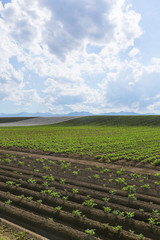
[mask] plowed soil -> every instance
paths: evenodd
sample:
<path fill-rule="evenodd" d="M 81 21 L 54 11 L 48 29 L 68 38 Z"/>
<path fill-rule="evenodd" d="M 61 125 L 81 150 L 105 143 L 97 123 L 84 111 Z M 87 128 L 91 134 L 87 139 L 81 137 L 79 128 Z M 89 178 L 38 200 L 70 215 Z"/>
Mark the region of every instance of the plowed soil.
<path fill-rule="evenodd" d="M 65 240 L 72 239 L 78 240 L 89 239 L 124 240 L 145 239 L 160 240 L 160 203 L 159 199 L 160 193 L 160 171 L 155 169 L 131 167 L 119 164 L 115 165 L 93 161 L 68 158 L 63 158 L 45 155 L 5 150 L 0 149 L 0 216 L 43 236 L 49 239 L 61 239 Z"/>

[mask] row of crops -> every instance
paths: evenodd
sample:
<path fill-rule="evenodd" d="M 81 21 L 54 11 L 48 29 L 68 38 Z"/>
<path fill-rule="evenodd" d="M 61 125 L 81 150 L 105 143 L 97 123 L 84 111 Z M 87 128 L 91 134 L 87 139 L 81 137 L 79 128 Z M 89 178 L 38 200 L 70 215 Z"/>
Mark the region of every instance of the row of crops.
<path fill-rule="evenodd" d="M 92 126 L 66 127 L 60 125 L 56 126 L 30 127 L 4 128 L 0 128 L 0 146 L 4 148 L 10 148 L 15 149 L 17 148 L 27 150 L 33 150 L 47 152 L 60 155 L 71 156 L 88 159 L 97 160 L 103 162 L 119 162 L 124 161 L 132 163 L 133 165 L 138 163 L 147 164 L 155 166 L 160 166 L 160 148 L 159 150 L 160 142 L 160 127 L 146 127 L 142 126 L 136 127 L 120 126 L 122 127 L 105 126 L 101 127 Z"/>
<path fill-rule="evenodd" d="M 155 171 L 155 174 L 141 174 L 136 171 L 129 171 L 120 166 L 118 170 L 107 167 L 107 164 L 100 164 L 96 163 L 91 165 L 89 160 L 88 164 L 60 159 L 58 160 L 53 157 L 40 156 L 32 154 L 8 153 L 1 152 L 0 153 L 0 211 L 6 218 L 25 226 L 36 232 L 51 239 L 81 239 L 93 239 L 97 240 L 104 239 L 135 240 L 133 239 L 160 240 L 160 204 L 159 200 L 160 190 L 160 172 Z"/>

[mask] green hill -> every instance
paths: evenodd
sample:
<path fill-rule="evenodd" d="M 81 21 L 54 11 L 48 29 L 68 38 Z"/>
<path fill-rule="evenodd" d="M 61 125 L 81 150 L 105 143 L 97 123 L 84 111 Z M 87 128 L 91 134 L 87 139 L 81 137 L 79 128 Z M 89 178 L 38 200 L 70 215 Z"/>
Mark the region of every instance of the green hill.
<path fill-rule="evenodd" d="M 84 117 L 76 119 L 61 123 L 55 125 L 58 126 L 100 126 L 160 126 L 160 116 L 158 115 L 150 115 L 144 116 L 140 115 L 142 116 L 92 116 Z"/>

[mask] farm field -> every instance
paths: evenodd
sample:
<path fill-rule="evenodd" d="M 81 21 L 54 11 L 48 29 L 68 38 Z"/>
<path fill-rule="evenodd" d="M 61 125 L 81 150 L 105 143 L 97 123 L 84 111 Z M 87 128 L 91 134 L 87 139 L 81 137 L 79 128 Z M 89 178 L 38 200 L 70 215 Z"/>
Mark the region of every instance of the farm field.
<path fill-rule="evenodd" d="M 114 118 L 105 117 L 100 119 L 91 117 L 87 118 L 77 119 L 56 125 L 49 126 L 0 128 L 0 208 L 1 216 L 49 239 L 78 239 L 134 240 L 135 239 L 156 240 L 160 240 L 160 152 L 159 145 L 160 141 L 159 137 L 160 129 L 158 122 L 157 117 L 135 118 Z"/>
<path fill-rule="evenodd" d="M 101 162 L 111 162 L 132 165 L 139 165 L 151 167 L 160 166 L 160 148 L 159 150 L 160 142 L 160 120 L 159 116 L 143 116 L 139 117 L 135 116 L 136 117 L 85 117 L 53 125 L 40 126 L 24 127 L 10 127 L 0 128 L 0 147 L 4 148 L 17 149 L 24 151 L 31 151 L 44 152 L 47 154 L 53 154 L 57 156 L 75 157 L 83 159 L 93 160 L 97 160 Z"/>

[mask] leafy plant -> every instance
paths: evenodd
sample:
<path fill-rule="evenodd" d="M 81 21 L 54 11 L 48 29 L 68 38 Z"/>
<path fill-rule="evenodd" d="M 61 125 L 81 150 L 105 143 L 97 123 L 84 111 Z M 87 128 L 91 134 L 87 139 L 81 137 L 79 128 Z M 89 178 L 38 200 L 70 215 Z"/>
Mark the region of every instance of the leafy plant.
<path fill-rule="evenodd" d="M 131 212 L 127 211 L 125 213 L 127 218 L 133 218 L 135 216 L 135 212 Z"/>
<path fill-rule="evenodd" d="M 66 183 L 66 179 L 62 179 L 61 177 L 60 182 L 61 184 L 65 184 Z"/>
<path fill-rule="evenodd" d="M 97 174 L 94 174 L 93 177 L 97 180 L 101 177 Z"/>
<path fill-rule="evenodd" d="M 129 229 L 129 231 L 132 235 L 133 234 L 136 232 L 133 230 Z"/>
<path fill-rule="evenodd" d="M 152 209 L 152 213 L 153 215 L 157 215 L 158 216 L 159 215 L 159 211 L 157 210 Z"/>
<path fill-rule="evenodd" d="M 105 223 L 103 224 L 105 228 L 108 228 L 109 226 L 109 224 L 107 223 Z"/>
<path fill-rule="evenodd" d="M 19 198 L 20 199 L 21 199 L 25 198 L 24 194 L 21 195 L 17 197 Z"/>
<path fill-rule="evenodd" d="M 34 179 L 31 178 L 26 181 L 29 183 L 34 183 L 38 182 Z"/>
<path fill-rule="evenodd" d="M 78 171 L 74 171 L 72 172 L 74 176 L 77 176 L 78 175 Z"/>
<path fill-rule="evenodd" d="M 109 213 L 113 210 L 109 207 L 107 207 L 103 206 L 104 212 Z"/>
<path fill-rule="evenodd" d="M 135 193 L 136 191 L 136 186 L 134 185 L 127 185 L 125 188 L 124 186 L 122 190 L 128 191 L 130 193 Z"/>
<path fill-rule="evenodd" d="M 137 200 L 136 196 L 134 195 L 136 194 L 128 194 L 128 199 L 133 200 Z"/>
<path fill-rule="evenodd" d="M 78 194 L 79 190 L 75 188 L 72 188 L 73 195 L 74 194 Z"/>
<path fill-rule="evenodd" d="M 137 239 L 143 240 L 144 239 L 144 235 L 143 234 L 139 234 L 138 236 L 137 234 Z"/>
<path fill-rule="evenodd" d="M 17 184 L 13 181 L 7 181 L 6 184 L 10 185 L 14 185 Z"/>
<path fill-rule="evenodd" d="M 123 184 L 126 185 L 127 184 L 125 180 L 125 178 L 118 178 L 114 180 L 119 184 Z"/>
<path fill-rule="evenodd" d="M 56 208 L 55 206 L 55 209 L 57 212 L 61 212 L 59 211 L 63 208 L 61 206 L 57 206 Z"/>
<path fill-rule="evenodd" d="M 86 229 L 85 232 L 86 233 L 90 235 L 90 236 L 94 236 L 95 234 L 95 229 Z"/>
<path fill-rule="evenodd" d="M 81 211 L 77 210 L 73 210 L 72 212 L 75 216 L 80 217 L 82 213 Z"/>
<path fill-rule="evenodd" d="M 150 185 L 149 184 L 145 184 L 140 187 L 147 190 L 150 189 Z"/>
<path fill-rule="evenodd" d="M 62 161 L 61 166 L 61 168 L 65 170 L 66 170 L 71 167 L 71 163 L 63 163 Z"/>
<path fill-rule="evenodd" d="M 81 204 L 86 206 L 88 207 L 91 207 L 92 208 L 97 205 L 93 200 L 94 199 L 87 199 L 89 200 L 86 200 Z"/>
<path fill-rule="evenodd" d="M 12 161 L 10 158 L 5 158 L 4 161 L 4 163 L 10 164 Z"/>
<path fill-rule="evenodd" d="M 6 202 L 5 200 L 5 204 L 10 205 L 12 202 L 9 198 Z"/>
<path fill-rule="evenodd" d="M 151 226 L 152 226 L 156 225 L 156 221 L 159 219 L 155 218 L 149 218 L 148 221 Z"/>
<path fill-rule="evenodd" d="M 110 189 L 109 194 L 114 195 L 116 194 L 116 190 L 111 190 Z"/>
<path fill-rule="evenodd" d="M 18 161 L 18 165 L 22 166 L 26 163 L 24 161 Z"/>
<path fill-rule="evenodd" d="M 121 230 L 122 228 L 122 226 L 118 225 L 114 227 L 111 227 L 117 232 Z"/>
<path fill-rule="evenodd" d="M 108 201 L 109 203 L 110 198 L 105 197 L 101 199 L 103 200 L 103 201 L 107 203 Z"/>

